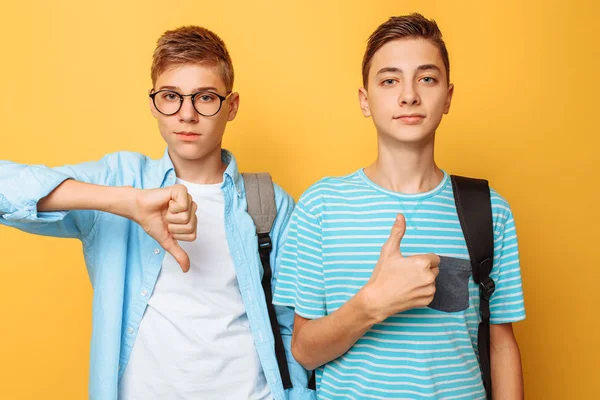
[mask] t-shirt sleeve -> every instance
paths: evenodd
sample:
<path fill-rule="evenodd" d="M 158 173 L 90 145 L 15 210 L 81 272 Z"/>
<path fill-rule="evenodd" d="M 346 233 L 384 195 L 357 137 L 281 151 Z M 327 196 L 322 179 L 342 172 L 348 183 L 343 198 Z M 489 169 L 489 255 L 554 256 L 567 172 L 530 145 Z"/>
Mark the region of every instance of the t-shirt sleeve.
<path fill-rule="evenodd" d="M 497 324 L 517 322 L 525 319 L 525 312 L 518 243 L 514 218 L 508 203 L 492 190 L 492 208 L 493 212 L 495 245 L 494 254 L 494 264 L 490 277 L 495 281 L 496 289 L 490 299 L 490 323 Z"/>
<path fill-rule="evenodd" d="M 318 198 L 311 201 L 310 197 L 301 197 L 292 215 L 287 239 L 285 243 L 277 276 L 277 281 L 273 303 L 277 305 L 287 306 L 295 309 L 296 313 L 304 318 L 315 319 L 326 315 L 322 252 L 322 238 L 320 217 L 318 213 L 319 205 Z"/>

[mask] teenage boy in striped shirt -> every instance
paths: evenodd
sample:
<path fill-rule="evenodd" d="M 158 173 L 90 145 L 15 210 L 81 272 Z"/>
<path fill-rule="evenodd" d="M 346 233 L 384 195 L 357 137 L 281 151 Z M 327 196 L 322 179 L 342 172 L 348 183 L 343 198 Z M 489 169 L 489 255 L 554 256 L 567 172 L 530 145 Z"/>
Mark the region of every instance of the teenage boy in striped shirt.
<path fill-rule="evenodd" d="M 354 398 L 469 399 L 486 397 L 476 351 L 479 316 L 479 291 L 472 278 L 468 252 L 455 207 L 451 179 L 434 161 L 435 132 L 443 116 L 449 112 L 454 86 L 450 84 L 448 53 L 436 23 L 417 14 L 389 19 L 370 36 L 363 62 L 363 87 L 359 91 L 360 106 L 364 115 L 373 119 L 378 135 L 378 157 L 372 165 L 346 176 L 322 179 L 307 190 L 300 199 L 294 212 L 279 271 L 274 303 L 296 309 L 292 351 L 295 359 L 308 369 L 316 369 L 317 395 L 323 399 Z M 494 235 L 494 257 L 491 277 L 496 283 L 496 290 L 490 299 L 491 321 L 491 364 L 494 399 L 518 399 L 523 397 L 520 354 L 511 323 L 525 319 L 517 240 L 513 217 L 508 203 L 492 189 L 491 194 Z M 436 288 L 455 294 L 451 298 L 435 299 Z"/>

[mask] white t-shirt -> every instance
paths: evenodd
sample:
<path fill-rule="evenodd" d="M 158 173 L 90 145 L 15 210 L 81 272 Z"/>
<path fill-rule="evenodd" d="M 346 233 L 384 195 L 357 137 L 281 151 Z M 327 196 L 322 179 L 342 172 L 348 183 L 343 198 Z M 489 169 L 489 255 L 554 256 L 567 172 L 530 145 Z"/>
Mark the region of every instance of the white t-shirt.
<path fill-rule="evenodd" d="M 178 183 L 185 185 L 198 206 L 197 216 L 198 222 L 197 239 L 193 242 L 178 242 L 190 257 L 191 265 L 189 272 L 184 274 L 173 257 L 167 252 L 154 291 L 148 303 L 130 359 L 119 384 L 119 400 L 220 399 L 270 399 L 270 391 L 257 355 L 225 235 L 224 216 L 224 197 L 221 190 L 221 184 L 202 185 L 189 183 L 178 179 Z"/>

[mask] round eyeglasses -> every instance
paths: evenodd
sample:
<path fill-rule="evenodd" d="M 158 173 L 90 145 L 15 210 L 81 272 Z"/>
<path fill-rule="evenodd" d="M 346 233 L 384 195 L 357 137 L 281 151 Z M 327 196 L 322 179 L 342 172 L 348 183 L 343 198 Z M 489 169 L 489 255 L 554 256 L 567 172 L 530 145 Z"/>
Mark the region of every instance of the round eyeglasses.
<path fill-rule="evenodd" d="M 152 98 L 155 108 L 162 114 L 166 116 L 171 116 L 179 112 L 182 106 L 185 97 L 190 97 L 194 108 L 196 112 L 203 116 L 208 117 L 214 116 L 220 111 L 222 104 L 233 92 L 231 92 L 225 97 L 211 91 L 202 91 L 190 94 L 184 95 L 172 90 L 161 90 L 148 95 Z"/>

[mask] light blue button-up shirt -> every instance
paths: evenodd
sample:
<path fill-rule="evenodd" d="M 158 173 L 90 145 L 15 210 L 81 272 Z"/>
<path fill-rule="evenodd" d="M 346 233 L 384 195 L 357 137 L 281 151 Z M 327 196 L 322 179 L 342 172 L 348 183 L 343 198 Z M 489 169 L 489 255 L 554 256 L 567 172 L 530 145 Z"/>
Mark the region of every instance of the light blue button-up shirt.
<path fill-rule="evenodd" d="M 140 154 L 128 152 L 118 152 L 106 156 L 99 161 L 55 168 L 22 165 L 0 160 L 0 224 L 15 227 L 24 231 L 42 235 L 77 238 L 82 241 L 86 265 L 93 288 L 93 324 L 90 363 L 89 398 L 94 400 L 117 399 L 118 381 L 127 365 L 147 303 L 156 283 L 165 253 L 164 249 L 137 224 L 125 218 L 100 211 L 82 210 L 63 212 L 37 212 L 37 202 L 51 192 L 65 180 L 70 178 L 99 185 L 130 186 L 141 189 L 165 187 L 175 183 L 175 171 L 167 151 L 160 160 L 154 160 Z M 222 156 L 227 166 L 223 179 L 222 189 L 225 201 L 225 225 L 227 239 L 257 352 L 274 400 L 311 399 L 316 395 L 307 388 L 308 374 L 294 359 L 291 353 L 291 341 L 294 313 L 292 309 L 276 306 L 291 377 L 294 388 L 284 391 L 275 356 L 273 338 L 261 283 L 263 271 L 258 252 L 255 227 L 247 209 L 244 183 L 232 154 L 224 150 Z M 273 245 L 271 264 L 275 276 L 294 203 L 293 199 L 276 184 L 275 194 L 278 213 L 271 234 Z"/>

